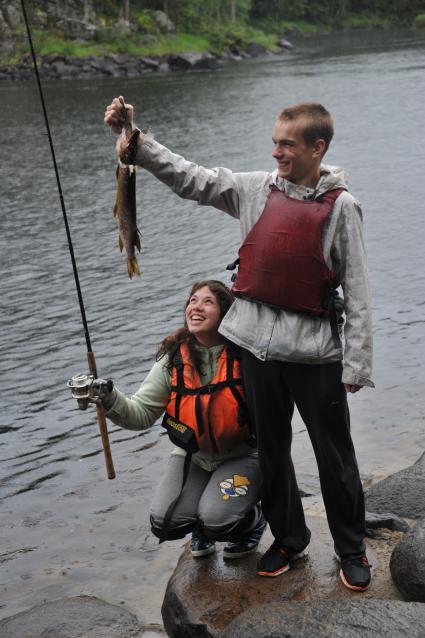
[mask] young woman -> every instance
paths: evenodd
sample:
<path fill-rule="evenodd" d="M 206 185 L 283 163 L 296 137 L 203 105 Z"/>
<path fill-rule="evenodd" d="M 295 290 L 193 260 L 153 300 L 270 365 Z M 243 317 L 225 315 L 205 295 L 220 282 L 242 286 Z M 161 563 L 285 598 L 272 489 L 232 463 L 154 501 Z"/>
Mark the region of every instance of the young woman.
<path fill-rule="evenodd" d="M 192 531 L 191 550 L 193 556 L 205 556 L 215 551 L 215 541 L 225 541 L 224 557 L 229 559 L 241 557 L 256 550 L 266 524 L 258 502 L 260 483 L 258 459 L 245 405 L 237 349 L 219 334 L 218 328 L 223 317 L 233 302 L 233 295 L 223 283 L 213 280 L 195 282 L 186 303 L 184 326 L 163 340 L 154 365 L 139 389 L 131 398 L 127 398 L 117 388 L 101 393 L 107 417 L 117 425 L 132 430 L 148 429 L 164 413 L 162 424 L 176 446 L 171 453 L 166 471 L 160 482 L 151 507 L 150 517 L 152 532 L 161 540 L 182 538 Z"/>

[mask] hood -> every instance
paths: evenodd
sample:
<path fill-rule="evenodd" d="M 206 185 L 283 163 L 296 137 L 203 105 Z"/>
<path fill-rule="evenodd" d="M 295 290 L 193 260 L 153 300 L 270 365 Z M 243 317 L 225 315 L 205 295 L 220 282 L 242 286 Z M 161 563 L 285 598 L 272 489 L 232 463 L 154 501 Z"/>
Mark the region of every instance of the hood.
<path fill-rule="evenodd" d="M 321 176 L 315 190 L 315 195 L 316 197 L 330 190 L 337 188 L 343 188 L 347 189 L 346 176 L 347 178 L 345 171 L 340 167 L 330 165 L 322 164 L 320 171 Z"/>
<path fill-rule="evenodd" d="M 314 198 L 330 190 L 337 188 L 343 188 L 347 189 L 346 174 L 342 168 L 330 165 L 322 164 L 320 167 L 320 177 L 315 189 L 309 188 L 301 185 L 297 185 L 284 179 L 278 177 L 277 170 L 274 170 L 271 175 L 273 182 L 280 188 L 292 196 L 297 196 L 302 197 L 302 195 L 307 194 L 309 198 Z"/>

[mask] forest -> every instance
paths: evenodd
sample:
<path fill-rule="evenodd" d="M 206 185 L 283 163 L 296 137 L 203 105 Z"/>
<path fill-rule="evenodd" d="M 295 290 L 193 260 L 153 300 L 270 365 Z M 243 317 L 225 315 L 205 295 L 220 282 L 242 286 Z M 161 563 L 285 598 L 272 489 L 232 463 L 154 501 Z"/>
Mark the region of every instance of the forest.
<path fill-rule="evenodd" d="M 220 55 L 235 47 L 245 48 L 254 43 L 273 51 L 277 50 L 281 37 L 297 37 L 349 29 L 405 27 L 425 28 L 425 0 L 25 0 L 28 6 L 38 53 L 43 57 L 64 55 L 74 59 L 90 56 L 101 58 L 110 54 L 125 54 L 135 56 L 151 56 L 161 60 L 164 56 L 185 51 L 210 52 Z M 27 45 L 24 30 L 20 0 L 0 0 L 0 64 L 17 65 L 25 58 Z"/>
<path fill-rule="evenodd" d="M 176 25 L 178 29 L 192 31 L 197 28 L 204 28 L 212 23 L 221 22 L 270 23 L 293 22 L 301 21 L 334 25 L 343 24 L 346 19 L 382 19 L 409 25 L 416 15 L 425 13 L 425 0 L 122 0 L 120 10 L 125 14 L 147 10 L 163 10 Z M 113 0 L 95 0 L 94 4 L 98 11 L 116 15 L 119 4 Z"/>

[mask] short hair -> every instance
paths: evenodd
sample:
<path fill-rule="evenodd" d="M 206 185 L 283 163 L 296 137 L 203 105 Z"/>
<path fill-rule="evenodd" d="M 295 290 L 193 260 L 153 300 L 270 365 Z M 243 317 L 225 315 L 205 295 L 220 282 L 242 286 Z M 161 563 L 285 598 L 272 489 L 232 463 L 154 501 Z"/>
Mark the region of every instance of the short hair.
<path fill-rule="evenodd" d="M 320 103 L 308 102 L 293 105 L 286 108 L 279 113 L 277 119 L 281 121 L 291 121 L 300 118 L 305 119 L 305 126 L 302 133 L 305 143 L 311 146 L 319 139 L 325 140 L 325 149 L 323 155 L 328 149 L 334 133 L 333 119 L 331 115 Z"/>

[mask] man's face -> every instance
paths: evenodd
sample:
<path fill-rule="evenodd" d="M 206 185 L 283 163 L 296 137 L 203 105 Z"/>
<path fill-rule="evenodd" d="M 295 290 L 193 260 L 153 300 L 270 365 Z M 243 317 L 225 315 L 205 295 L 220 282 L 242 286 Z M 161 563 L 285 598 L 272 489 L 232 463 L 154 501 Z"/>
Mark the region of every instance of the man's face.
<path fill-rule="evenodd" d="M 277 160 L 277 165 L 278 175 L 294 183 L 310 187 L 314 187 L 318 180 L 320 172 L 320 161 L 324 148 L 324 144 L 323 140 L 317 140 L 314 145 L 310 146 L 305 143 L 302 133 L 305 125 L 303 118 L 299 118 L 291 121 L 277 121 L 273 130 L 273 138 L 274 149 L 271 155 Z"/>

